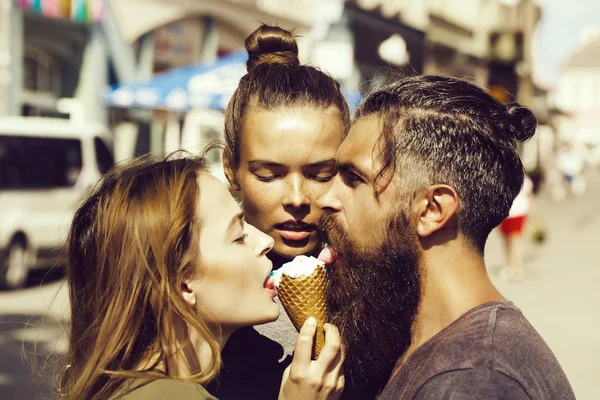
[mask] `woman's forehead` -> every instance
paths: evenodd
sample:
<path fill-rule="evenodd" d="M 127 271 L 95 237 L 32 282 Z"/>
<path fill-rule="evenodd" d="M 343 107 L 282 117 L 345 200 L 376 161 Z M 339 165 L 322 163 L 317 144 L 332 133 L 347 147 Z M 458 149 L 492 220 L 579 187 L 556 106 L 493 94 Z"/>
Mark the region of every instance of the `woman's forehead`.
<path fill-rule="evenodd" d="M 244 125 L 241 143 L 242 158 L 247 162 L 258 160 L 271 161 L 282 164 L 299 164 L 320 162 L 324 156 L 328 158 L 336 152 L 342 140 L 343 132 L 341 121 L 338 117 L 325 110 L 319 110 L 311 108 L 296 109 L 273 111 L 258 111 L 249 116 Z"/>
<path fill-rule="evenodd" d="M 199 204 L 201 220 L 205 223 L 223 223 L 224 225 L 233 217 L 238 214 L 240 210 L 239 206 L 230 193 L 226 186 L 214 176 L 206 172 L 201 172 L 198 178 L 198 182 L 200 190 L 200 197 Z"/>

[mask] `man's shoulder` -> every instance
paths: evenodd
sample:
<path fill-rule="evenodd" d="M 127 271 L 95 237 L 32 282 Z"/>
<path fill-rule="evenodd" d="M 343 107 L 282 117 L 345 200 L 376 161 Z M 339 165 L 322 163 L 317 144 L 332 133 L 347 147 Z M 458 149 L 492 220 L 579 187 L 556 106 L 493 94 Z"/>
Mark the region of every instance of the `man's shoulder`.
<path fill-rule="evenodd" d="M 457 320 L 453 326 L 449 327 L 447 334 L 441 334 L 441 341 L 455 344 L 466 350 L 460 353 L 465 357 L 476 358 L 486 363 L 485 366 L 494 366 L 489 363 L 513 356 L 514 350 L 521 348 L 532 348 L 543 351 L 549 351 L 547 344 L 519 309 L 511 303 L 493 302 L 475 308 Z"/>
<path fill-rule="evenodd" d="M 451 381 L 458 382 L 476 378 L 484 385 L 480 390 L 490 390 L 499 384 L 509 387 L 515 382 L 515 394 L 519 386 L 528 394 L 531 387 L 544 393 L 571 393 L 569 384 L 558 362 L 547 345 L 516 306 L 509 303 L 496 302 L 482 305 L 471 310 L 418 349 L 402 368 L 390 384 L 390 389 L 397 387 L 400 392 L 409 391 L 413 395 L 424 387 L 428 390 Z M 488 377 L 489 383 L 485 379 L 481 377 Z"/>
<path fill-rule="evenodd" d="M 428 345 L 436 347 L 436 353 L 445 355 L 450 363 L 454 364 L 458 361 L 465 360 L 468 364 L 460 366 L 465 368 L 480 367 L 495 367 L 494 363 L 513 357 L 514 350 L 521 348 L 534 349 L 544 352 L 549 350 L 548 346 L 518 308 L 511 303 L 499 302 L 491 302 L 474 308 L 462 316 L 432 339 Z"/>
<path fill-rule="evenodd" d="M 434 342 L 436 348 L 434 358 L 438 360 L 431 363 L 433 374 L 460 369 L 478 369 L 493 370 L 526 384 L 544 379 L 538 371 L 542 370 L 557 377 L 564 377 L 561 367 L 547 344 L 518 308 L 511 303 L 491 303 L 476 308 L 460 319 Z"/>
<path fill-rule="evenodd" d="M 448 371 L 435 375 L 418 388 L 415 394 L 414 398 L 419 400 L 424 399 L 441 399 L 448 398 L 471 399 L 498 399 L 523 400 L 531 398 L 527 391 L 519 381 L 494 369 L 480 367 L 475 368 L 461 369 Z"/>
<path fill-rule="evenodd" d="M 417 357 L 419 364 L 434 361 L 441 371 L 455 369 L 465 369 L 479 367 L 494 368 L 494 363 L 503 359 L 506 355 L 503 350 L 507 347 L 520 346 L 525 342 L 531 341 L 544 343 L 541 337 L 529 323 L 518 308 L 511 303 L 493 302 L 478 306 L 463 315 L 422 346 L 421 353 Z M 435 361 L 426 353 L 434 349 Z"/>

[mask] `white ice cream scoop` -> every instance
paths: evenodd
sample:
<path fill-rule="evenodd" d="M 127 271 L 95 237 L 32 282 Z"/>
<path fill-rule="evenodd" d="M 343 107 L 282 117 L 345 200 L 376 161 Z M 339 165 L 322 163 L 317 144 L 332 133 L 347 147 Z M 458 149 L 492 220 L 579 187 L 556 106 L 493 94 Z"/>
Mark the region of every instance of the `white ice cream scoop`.
<path fill-rule="evenodd" d="M 279 269 L 272 272 L 272 275 L 275 281 L 275 286 L 277 287 L 281 281 L 281 277 L 285 274 L 291 278 L 297 278 L 303 276 L 309 276 L 314 273 L 315 269 L 318 267 L 325 267 L 325 263 L 312 256 L 299 255 L 295 257 L 294 260 L 284 264 Z"/>

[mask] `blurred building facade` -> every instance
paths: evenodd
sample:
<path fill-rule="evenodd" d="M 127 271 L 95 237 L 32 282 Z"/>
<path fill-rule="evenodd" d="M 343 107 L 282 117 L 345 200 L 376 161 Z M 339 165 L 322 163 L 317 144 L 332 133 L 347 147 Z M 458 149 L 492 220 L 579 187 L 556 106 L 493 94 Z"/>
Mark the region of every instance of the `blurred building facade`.
<path fill-rule="evenodd" d="M 560 138 L 564 141 L 577 145 L 590 147 L 597 152 L 600 146 L 600 35 L 597 33 L 588 37 L 563 67 L 556 90 L 553 94 L 553 103 L 556 107 L 565 111 L 564 115 L 560 118 L 559 129 Z"/>
<path fill-rule="evenodd" d="M 71 96 L 78 100 L 83 118 L 111 124 L 124 155 L 164 150 L 168 132 L 177 132 L 184 116 L 163 110 L 105 110 L 101 96 L 108 84 L 144 81 L 157 73 L 194 63 L 213 60 L 243 47 L 244 40 L 260 21 L 291 29 L 298 35 L 301 60 L 321 67 L 350 89 L 367 89 L 392 72 L 407 74 L 438 74 L 462 77 L 488 88 L 503 102 L 516 100 L 533 108 L 539 117 L 546 111 L 545 94 L 541 97 L 532 80 L 532 46 L 535 30 L 541 14 L 536 0 L 104 0 L 75 1 L 44 0 L 39 4 L 87 4 L 88 16 L 102 5 L 98 24 L 76 21 L 73 6 L 66 19 L 59 11 L 33 10 L 18 5 L 30 0 L 1 0 L 3 9 L 0 26 L 0 71 L 5 65 L 2 50 L 8 48 L 12 58 L 10 84 L 0 80 L 3 96 L 0 102 L 0 114 L 57 115 L 61 109 L 58 99 Z"/>
<path fill-rule="evenodd" d="M 455 76 L 467 79 L 490 89 L 496 97 L 505 102 L 517 100 L 526 105 L 534 104 L 534 86 L 531 72 L 533 68 L 532 49 L 535 30 L 541 16 L 540 6 L 534 0 L 349 0 L 345 4 L 348 25 L 355 42 L 355 59 L 360 81 L 377 81 L 378 75 L 387 75 L 387 66 L 406 74 L 421 73 Z"/>
<path fill-rule="evenodd" d="M 93 99 L 100 95 L 107 83 L 107 74 L 108 56 L 101 45 L 94 22 L 100 20 L 102 13 L 102 4 L 97 0 L 32 2 L 25 0 L 0 0 L 0 90 L 2 94 L 0 101 L 0 115 L 48 116 L 56 117 L 73 112 L 82 116 L 84 112 L 82 102 Z M 94 69 L 97 79 L 84 82 L 80 80 L 81 73 L 88 69 Z M 87 116 L 95 120 L 104 120 L 103 108 L 93 106 L 95 112 Z M 58 101 L 62 98 L 79 98 L 80 102 L 62 103 Z"/>
<path fill-rule="evenodd" d="M 311 40 L 309 16 L 301 11 L 307 7 L 296 7 L 296 12 L 291 15 L 288 10 L 282 8 L 280 2 L 237 0 L 109 0 L 110 7 L 108 15 L 115 24 L 111 46 L 121 50 L 116 54 L 115 67 L 119 76 L 134 76 L 137 81 L 148 80 L 152 75 L 180 67 L 202 62 L 210 62 L 244 47 L 244 40 L 258 25 L 259 21 L 271 21 Z M 223 119 L 207 110 L 199 117 L 197 112 L 187 114 L 165 110 L 117 110 L 112 114 L 111 123 L 116 137 L 117 159 L 147 152 L 176 150 L 185 140 L 185 132 L 202 130 L 205 138 L 218 139 Z M 204 122 L 203 128 L 185 128 L 189 121 Z"/>

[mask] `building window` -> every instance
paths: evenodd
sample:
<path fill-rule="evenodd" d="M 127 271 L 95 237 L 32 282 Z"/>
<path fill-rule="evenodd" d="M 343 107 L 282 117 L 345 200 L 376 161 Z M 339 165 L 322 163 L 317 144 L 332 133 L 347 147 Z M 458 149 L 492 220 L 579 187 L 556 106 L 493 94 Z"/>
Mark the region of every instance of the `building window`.
<path fill-rule="evenodd" d="M 42 51 L 28 46 L 25 50 L 24 63 L 24 89 L 34 92 L 41 92 L 51 94 L 60 97 L 60 66 L 53 57 Z"/>
<path fill-rule="evenodd" d="M 47 53 L 34 47 L 26 46 L 23 65 L 23 75 L 24 86 L 22 96 L 22 115 L 29 116 L 62 117 L 56 110 L 56 103 L 61 96 L 61 67 L 59 62 Z"/>

